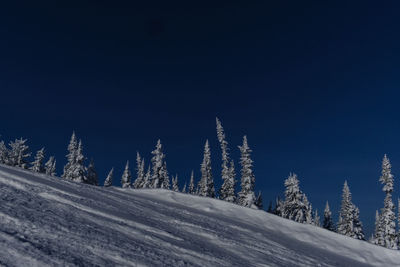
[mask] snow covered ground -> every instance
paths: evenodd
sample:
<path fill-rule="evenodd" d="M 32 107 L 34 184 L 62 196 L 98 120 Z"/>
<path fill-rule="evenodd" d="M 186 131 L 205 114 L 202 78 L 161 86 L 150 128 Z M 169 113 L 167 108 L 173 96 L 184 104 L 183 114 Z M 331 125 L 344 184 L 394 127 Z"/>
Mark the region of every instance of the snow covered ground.
<path fill-rule="evenodd" d="M 393 251 L 343 236 L 309 225 L 302 225 L 261 211 L 245 208 L 217 200 L 205 198 L 164 190 L 139 190 L 115 188 L 104 188 L 75 183 L 0 165 L 0 265 L 11 266 L 167 266 L 400 266 L 400 251 Z"/>

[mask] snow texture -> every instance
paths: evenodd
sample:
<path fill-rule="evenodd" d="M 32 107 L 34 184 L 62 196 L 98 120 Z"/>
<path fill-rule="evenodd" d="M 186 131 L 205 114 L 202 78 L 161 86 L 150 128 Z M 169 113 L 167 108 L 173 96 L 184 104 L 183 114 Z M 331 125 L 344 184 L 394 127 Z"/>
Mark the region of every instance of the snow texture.
<path fill-rule="evenodd" d="M 160 189 L 140 189 L 109 187 L 98 187 L 40 174 L 17 168 L 0 165 L 0 266 L 260 266 L 398 266 L 400 259 L 399 252 L 331 232 L 309 224 L 301 224 L 258 210 L 250 209 L 224 201 Z"/>

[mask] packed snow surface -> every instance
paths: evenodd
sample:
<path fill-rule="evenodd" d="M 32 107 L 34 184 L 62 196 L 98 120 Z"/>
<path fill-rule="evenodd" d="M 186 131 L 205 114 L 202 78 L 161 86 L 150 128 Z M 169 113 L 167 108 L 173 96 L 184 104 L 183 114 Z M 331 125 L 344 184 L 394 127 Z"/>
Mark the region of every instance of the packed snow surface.
<path fill-rule="evenodd" d="M 222 201 L 164 190 L 141 190 L 98 187 L 70 182 L 60 179 L 0 165 L 0 265 L 11 266 L 189 266 L 400 266 L 400 251 L 395 251 L 372 245 L 368 243 L 336 234 L 314 226 L 296 223 L 261 211 L 242 207 Z"/>

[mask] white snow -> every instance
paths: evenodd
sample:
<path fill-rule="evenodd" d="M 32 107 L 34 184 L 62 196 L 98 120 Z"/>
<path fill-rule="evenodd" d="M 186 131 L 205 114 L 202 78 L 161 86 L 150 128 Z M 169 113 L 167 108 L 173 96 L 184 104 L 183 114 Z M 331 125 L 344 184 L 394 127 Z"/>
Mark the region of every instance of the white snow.
<path fill-rule="evenodd" d="M 222 201 L 159 189 L 144 189 L 140 190 L 111 187 L 105 188 L 76 183 L 11 167 L 0 165 L 0 266 L 192 266 L 400 266 L 400 251 L 390 250 L 321 229 L 311 225 L 296 223 L 264 212 L 243 207 Z"/>

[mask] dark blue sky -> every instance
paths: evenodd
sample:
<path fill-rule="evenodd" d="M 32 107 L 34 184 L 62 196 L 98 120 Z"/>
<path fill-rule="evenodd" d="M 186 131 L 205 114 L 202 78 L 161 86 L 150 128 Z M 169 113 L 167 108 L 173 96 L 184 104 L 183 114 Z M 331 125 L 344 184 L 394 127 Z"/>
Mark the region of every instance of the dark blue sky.
<path fill-rule="evenodd" d="M 245 133 L 254 152 L 256 188 L 263 192 L 265 204 L 283 192 L 283 182 L 291 170 L 299 175 L 302 189 L 321 213 L 327 199 L 336 213 L 339 207 L 343 180 L 348 179 L 354 202 L 360 207 L 362 219 L 368 233 L 373 225 L 375 210 L 383 205 L 384 195 L 378 182 L 382 155 L 387 152 L 394 167 L 396 200 L 400 187 L 400 119 L 399 112 L 400 28 L 399 7 L 390 2 L 378 3 L 263 1 L 256 3 L 222 1 L 211 3 L 148 1 L 143 5 L 126 2 L 82 1 L 78 3 L 53 1 L 39 3 L 30 1 L 13 6 L 1 4 L 0 11 L 0 122 L 1 134 L 6 141 L 21 136 L 28 138 L 33 151 L 45 145 L 49 154 L 57 155 L 59 173 L 65 161 L 66 147 L 73 129 L 82 140 L 87 158 L 93 157 L 102 180 L 113 165 L 118 179 L 128 158 L 133 164 L 137 150 L 148 160 L 158 138 L 162 139 L 167 157 L 168 169 L 171 174 L 178 173 L 180 179 L 188 179 L 193 168 L 198 180 L 204 142 L 208 138 L 211 144 L 216 184 L 220 184 L 220 154 L 215 131 L 215 116 L 222 120 L 232 153 L 238 168 L 238 146 Z"/>

